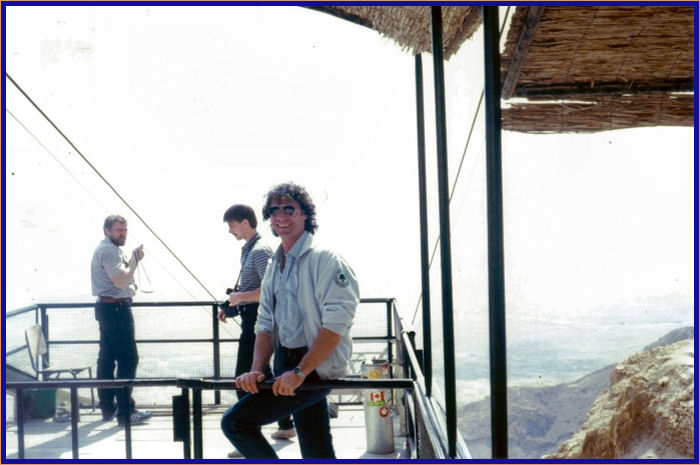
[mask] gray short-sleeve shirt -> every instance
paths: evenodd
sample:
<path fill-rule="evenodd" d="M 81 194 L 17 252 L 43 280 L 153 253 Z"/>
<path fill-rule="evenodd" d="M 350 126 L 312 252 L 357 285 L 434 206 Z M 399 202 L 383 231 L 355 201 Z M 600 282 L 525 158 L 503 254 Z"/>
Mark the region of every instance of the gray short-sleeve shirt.
<path fill-rule="evenodd" d="M 122 249 L 116 245 L 106 236 L 98 245 L 93 254 L 91 265 L 91 273 L 92 295 L 97 296 L 120 298 L 124 298 L 133 297 L 136 291 L 136 287 L 133 278 L 125 289 L 120 289 L 115 286 L 111 279 L 111 277 L 119 273 L 126 272 L 128 265 L 128 259 Z"/>

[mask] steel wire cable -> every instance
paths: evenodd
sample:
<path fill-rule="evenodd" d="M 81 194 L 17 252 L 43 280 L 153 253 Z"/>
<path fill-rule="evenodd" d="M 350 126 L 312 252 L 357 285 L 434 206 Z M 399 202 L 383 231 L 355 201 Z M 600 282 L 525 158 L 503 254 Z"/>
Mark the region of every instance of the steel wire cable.
<path fill-rule="evenodd" d="M 69 170 L 63 163 L 26 125 L 22 123 L 12 111 L 6 108 L 6 112 L 34 139 L 36 143 L 44 149 L 68 174 L 76 183 L 82 187 L 85 191 L 97 204 L 106 209 L 108 208 Z M 152 284 L 143 263 L 141 263 L 137 269 L 136 277 L 140 291 L 146 293 L 153 293 Z M 196 298 L 170 271 L 155 255 L 152 258 L 168 276 L 195 301 Z M 144 290 L 141 285 L 141 272 L 142 270 L 149 284 L 150 290 Z M 225 327 L 221 327 L 229 336 L 233 337 L 233 334 Z M 202 309 L 205 313 L 209 314 L 206 310 Z"/>
<path fill-rule="evenodd" d="M 18 118 L 12 111 L 6 108 L 5 111 L 16 121 L 18 125 L 24 129 L 45 152 L 49 154 L 84 191 L 100 206 L 107 210 L 107 208 L 100 199 L 95 196 L 91 190 L 87 188 L 59 158 L 23 123 Z M 181 288 L 194 300 L 195 297 L 154 255 L 153 259 L 173 280 Z M 143 263 L 137 268 L 137 272 L 139 272 L 143 266 Z M 150 278 L 146 275 L 147 278 L 150 285 Z M 145 272 L 145 267 L 143 271 Z"/>
<path fill-rule="evenodd" d="M 461 172 L 466 155 L 467 150 L 470 144 L 476 122 L 482 106 L 484 95 L 484 90 L 482 89 L 470 127 L 466 142 L 463 150 L 458 168 L 457 173 L 454 179 L 448 200 L 448 203 L 451 203 Z M 440 236 L 437 237 L 429 260 L 428 269 L 432 266 L 440 241 Z M 420 293 L 418 297 L 411 323 L 414 324 L 416 320 L 422 299 L 422 293 Z M 499 32 L 499 38 L 501 37 L 510 12 L 511 6 L 508 6 L 505 13 Z M 472 177 L 471 175 L 465 188 L 466 191 L 471 183 Z"/>
<path fill-rule="evenodd" d="M 10 81 L 28 101 L 77 153 L 83 160 L 120 200 L 137 218 L 195 281 L 214 301 L 219 301 L 187 266 L 141 216 L 86 157 L 52 120 L 10 75 L 7 71 L 5 74 Z M 233 320 L 240 328 L 240 323 L 234 319 Z M 20 122 L 15 116 L 10 113 L 16 121 Z M 64 169 L 68 170 L 63 164 L 59 162 Z M 82 187 L 87 190 L 83 184 L 79 182 Z M 40 143 L 44 148 L 48 151 L 44 145 Z M 229 331 L 222 326 L 227 333 Z M 20 123 L 27 131 L 28 129 Z M 71 174 L 74 179 L 76 177 Z"/>

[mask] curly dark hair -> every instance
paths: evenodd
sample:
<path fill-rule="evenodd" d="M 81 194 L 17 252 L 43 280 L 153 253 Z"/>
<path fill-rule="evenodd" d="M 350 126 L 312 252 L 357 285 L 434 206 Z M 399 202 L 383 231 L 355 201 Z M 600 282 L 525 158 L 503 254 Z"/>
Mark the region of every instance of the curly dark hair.
<path fill-rule="evenodd" d="M 296 201 L 300 206 L 303 212 L 307 217 L 305 221 L 305 230 L 313 234 L 318 229 L 318 225 L 316 221 L 316 208 L 310 196 L 304 187 L 294 183 L 290 182 L 274 185 L 266 195 L 266 199 L 262 211 L 263 220 L 268 220 L 270 216 L 268 211 L 270 206 L 273 201 L 279 201 L 283 199 L 290 199 Z M 271 228 L 274 235 L 277 236 L 277 233 Z"/>

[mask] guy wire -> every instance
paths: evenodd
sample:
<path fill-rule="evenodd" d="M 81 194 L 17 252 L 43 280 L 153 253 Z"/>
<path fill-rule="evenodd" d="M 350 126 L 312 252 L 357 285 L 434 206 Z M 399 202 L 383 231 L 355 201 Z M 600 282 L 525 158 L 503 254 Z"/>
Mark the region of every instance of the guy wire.
<path fill-rule="evenodd" d="M 474 130 L 475 124 L 481 108 L 484 96 L 484 90 L 482 89 L 480 96 L 471 124 L 469 132 L 454 181 L 449 196 L 448 203 L 451 203 L 462 168 L 471 139 Z M 440 241 L 439 235 L 436 239 L 429 261 L 428 270 L 432 266 Z M 421 292 L 418 297 L 413 316 L 411 322 L 414 323 L 418 314 L 423 296 Z M 511 6 L 508 6 L 504 15 L 502 23 L 499 32 L 499 38 L 501 37 L 511 8 Z"/>
<path fill-rule="evenodd" d="M 84 161 L 126 206 L 161 244 L 202 288 L 211 297 L 213 301 L 218 302 L 217 298 L 209 290 L 182 261 L 175 253 L 136 211 L 119 193 L 112 185 L 83 154 L 73 143 L 57 126 L 34 101 L 10 75 L 6 71 L 5 75 L 12 83 L 32 105 L 47 121 L 68 143 Z M 240 326 L 239 322 L 233 319 L 234 322 Z M 10 113 L 16 121 L 18 119 Z"/>

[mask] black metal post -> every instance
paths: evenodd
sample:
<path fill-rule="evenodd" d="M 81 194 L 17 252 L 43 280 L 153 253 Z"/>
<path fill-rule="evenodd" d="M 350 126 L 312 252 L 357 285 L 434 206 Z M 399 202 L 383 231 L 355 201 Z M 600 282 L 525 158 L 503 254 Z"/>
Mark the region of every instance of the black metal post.
<path fill-rule="evenodd" d="M 183 451 L 184 459 L 191 459 L 191 443 L 189 427 L 189 420 L 186 423 L 186 435 L 183 439 Z M 184 410 L 189 414 L 189 390 L 186 388 L 182 388 L 181 391 L 182 402 Z"/>
<path fill-rule="evenodd" d="M 131 425 L 131 415 L 130 413 L 126 415 L 125 422 L 125 443 L 126 459 L 131 461 L 132 457 L 132 448 Z M 119 393 L 122 397 L 122 405 L 130 405 L 129 403 L 130 391 L 128 387 L 123 387 Z"/>
<path fill-rule="evenodd" d="M 40 323 L 42 331 L 46 344 L 47 351 L 43 358 L 41 363 L 43 368 L 48 368 L 50 361 L 50 344 L 49 335 L 48 318 L 46 306 L 42 305 L 40 307 Z"/>
<path fill-rule="evenodd" d="M 213 357 L 214 379 L 220 379 L 221 375 L 220 366 L 220 343 L 219 322 L 217 316 L 218 312 L 218 308 L 215 303 L 212 307 L 212 320 L 213 342 Z M 214 401 L 215 405 L 221 405 L 221 392 L 217 389 L 214 393 Z"/>
<path fill-rule="evenodd" d="M 410 349 L 415 353 L 415 331 L 408 331 L 404 326 L 396 308 L 396 304 L 394 300 L 392 300 L 392 313 L 394 316 L 394 325 L 396 336 L 397 352 L 397 356 L 402 367 L 401 373 L 403 378 L 408 378 L 415 379 L 415 375 L 411 369 L 411 365 L 408 353 L 408 347 L 404 342 L 402 336 L 405 332 L 411 345 Z"/>
<path fill-rule="evenodd" d="M 410 399 L 412 405 L 411 406 L 413 410 L 413 416 L 408 416 L 416 420 L 413 426 L 413 430 L 417 459 L 421 459 L 420 455 L 423 445 L 422 443 L 423 439 L 421 436 L 419 422 L 423 420 L 419 420 L 419 408 L 417 399 L 419 394 L 417 389 L 412 389 Z"/>
<path fill-rule="evenodd" d="M 392 330 L 392 300 L 388 300 L 386 303 L 387 311 L 386 319 L 387 329 L 386 337 L 387 335 L 387 350 L 389 366 L 389 377 L 393 379 L 393 365 L 392 367 L 393 359 L 393 344 L 392 339 L 393 335 Z"/>
<path fill-rule="evenodd" d="M 16 389 L 17 419 L 18 451 L 18 458 L 22 461 L 25 457 L 24 424 L 24 397 L 22 389 Z"/>
<path fill-rule="evenodd" d="M 183 459 L 190 459 L 190 413 L 188 396 L 188 392 L 187 388 L 181 388 L 181 395 L 175 396 L 172 397 L 173 432 L 173 441 L 183 441 Z"/>
<path fill-rule="evenodd" d="M 426 160 L 425 139 L 424 104 L 422 58 L 420 54 L 415 54 L 415 61 L 417 132 L 419 198 L 420 238 L 421 270 L 421 277 L 422 291 L 421 295 L 423 338 L 423 371 L 427 396 L 431 396 L 432 390 L 432 357 L 431 324 L 430 291 L 428 233 L 427 206 Z"/>
<path fill-rule="evenodd" d="M 436 133 L 437 145 L 437 163 L 440 227 L 441 276 L 442 286 L 443 328 L 443 346 L 446 422 L 448 445 L 448 454 L 450 458 L 456 458 L 456 394 L 454 337 L 451 261 L 451 250 L 448 175 L 444 75 L 444 60 L 441 7 L 437 6 L 431 6 L 431 34 L 435 88 Z"/>
<path fill-rule="evenodd" d="M 79 412 L 79 400 L 78 395 L 77 388 L 71 387 L 70 390 L 71 416 L 71 430 L 72 452 L 72 456 L 74 460 L 79 458 L 78 430 Z"/>
<path fill-rule="evenodd" d="M 194 459 L 203 459 L 203 436 L 202 413 L 202 393 L 201 389 L 193 389 L 193 433 Z"/>
<path fill-rule="evenodd" d="M 406 368 L 404 372 L 404 377 L 409 377 L 415 380 L 417 376 L 415 372 L 411 368 L 411 364 L 408 356 L 406 353 L 405 360 L 405 364 Z M 411 346 L 411 350 L 416 354 L 415 341 L 415 332 L 411 330 L 408 335 Z"/>
<path fill-rule="evenodd" d="M 484 35 L 486 142 L 487 219 L 488 229 L 489 318 L 491 402 L 492 428 L 492 458 L 497 459 L 508 459 L 507 401 L 506 344 L 503 228 L 501 144 L 501 109 L 500 52 L 498 10 L 498 6 L 483 6 Z"/>

